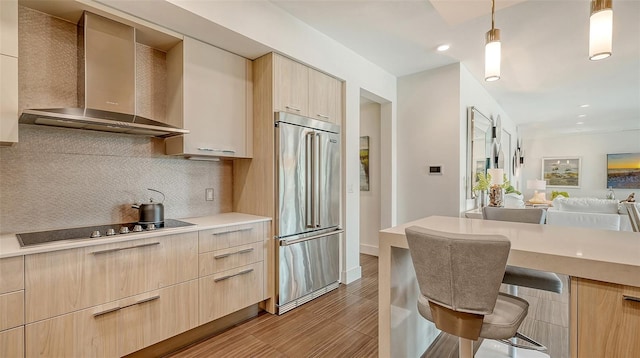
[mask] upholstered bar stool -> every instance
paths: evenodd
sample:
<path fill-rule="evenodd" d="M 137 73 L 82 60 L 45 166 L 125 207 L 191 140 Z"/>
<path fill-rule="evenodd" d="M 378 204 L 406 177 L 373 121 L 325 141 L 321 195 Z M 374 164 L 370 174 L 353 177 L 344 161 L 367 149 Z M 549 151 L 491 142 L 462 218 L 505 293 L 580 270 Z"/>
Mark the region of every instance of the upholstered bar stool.
<path fill-rule="evenodd" d="M 453 234 L 412 226 L 405 230 L 409 248 L 421 295 L 418 300 L 418 311 L 425 318 L 434 323 L 438 329 L 458 337 L 459 341 L 459 357 L 473 357 L 473 341 L 481 338 L 505 340 L 514 336 L 528 312 L 528 302 L 520 298 L 499 291 L 510 248 L 510 241 L 504 236 L 498 235 Z"/>
<path fill-rule="evenodd" d="M 509 285 L 509 293 L 515 295 L 518 293 L 518 286 L 532 288 L 557 293 L 562 293 L 563 285 L 561 280 L 555 273 L 536 270 L 507 265 L 502 283 Z M 545 224 L 546 210 L 538 208 L 531 208 L 517 209 L 494 207 L 484 207 L 482 211 L 484 220 L 491 220 L 538 224 Z M 517 332 L 517 337 L 531 343 L 534 347 L 528 347 L 517 346 L 523 348 L 544 350 L 546 347 L 527 336 Z M 515 358 L 516 354 L 514 349 L 510 346 L 509 351 L 509 356 Z"/>

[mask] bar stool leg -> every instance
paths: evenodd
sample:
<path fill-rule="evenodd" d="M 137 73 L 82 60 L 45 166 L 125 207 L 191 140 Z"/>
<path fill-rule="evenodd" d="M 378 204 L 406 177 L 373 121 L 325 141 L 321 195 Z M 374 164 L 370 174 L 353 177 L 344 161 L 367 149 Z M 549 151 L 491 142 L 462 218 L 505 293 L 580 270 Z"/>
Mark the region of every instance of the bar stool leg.
<path fill-rule="evenodd" d="M 473 343 L 474 341 L 467 339 L 459 337 L 459 358 L 473 358 Z"/>
<path fill-rule="evenodd" d="M 516 348 L 510 345 L 508 347 L 508 356 L 512 358 L 517 358 L 517 352 Z M 512 295 L 517 296 L 518 294 L 518 286 L 514 285 L 508 285 L 508 293 Z M 510 340 L 515 343 L 516 343 L 516 339 L 515 337 Z"/>

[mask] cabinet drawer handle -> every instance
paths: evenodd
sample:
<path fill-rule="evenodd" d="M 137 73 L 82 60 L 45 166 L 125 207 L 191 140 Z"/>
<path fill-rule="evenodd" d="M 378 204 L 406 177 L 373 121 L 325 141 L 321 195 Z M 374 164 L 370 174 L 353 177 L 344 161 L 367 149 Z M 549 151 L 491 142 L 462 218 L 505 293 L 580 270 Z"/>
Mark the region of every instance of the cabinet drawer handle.
<path fill-rule="evenodd" d="M 232 255 L 247 253 L 254 251 L 254 248 L 248 248 L 236 252 L 223 254 L 218 255 L 214 256 L 214 259 L 218 259 L 228 257 Z"/>
<path fill-rule="evenodd" d="M 197 150 L 201 151 L 214 152 L 219 152 L 231 154 L 235 154 L 236 152 L 235 150 L 227 149 L 219 149 L 202 147 L 198 147 Z"/>
<path fill-rule="evenodd" d="M 154 242 L 152 243 L 148 243 L 129 247 L 121 248 L 117 248 L 102 250 L 91 252 L 91 254 L 95 255 L 108 253 L 121 251 L 125 250 L 134 249 L 152 246 L 158 245 L 161 243 L 159 242 Z"/>
<path fill-rule="evenodd" d="M 156 300 L 160 298 L 160 296 L 159 294 L 157 295 L 143 299 L 140 300 L 135 303 L 136 304 L 140 304 Z"/>
<path fill-rule="evenodd" d="M 302 110 L 300 108 L 288 105 L 286 105 L 285 108 L 288 109 L 299 112 Z"/>
<path fill-rule="evenodd" d="M 118 311 L 122 308 L 120 307 L 112 307 L 114 308 L 106 309 L 106 310 L 94 313 L 93 316 L 94 318 L 99 316 L 107 314 L 113 312 Z"/>
<path fill-rule="evenodd" d="M 640 302 L 640 297 L 629 296 L 627 295 L 623 295 L 623 300 L 636 302 Z"/>
<path fill-rule="evenodd" d="M 326 119 L 329 119 L 329 116 L 328 115 L 318 114 L 317 115 L 318 117 Z"/>
<path fill-rule="evenodd" d="M 238 272 L 238 273 L 231 275 L 224 276 L 213 280 L 215 281 L 213 282 L 217 282 L 229 279 L 233 277 L 246 274 L 251 272 L 255 270 L 252 268 L 247 270 L 246 270 Z"/>
<path fill-rule="evenodd" d="M 237 232 L 248 231 L 253 230 L 253 227 L 247 227 L 249 228 L 244 228 L 233 230 L 223 231 L 212 233 L 212 235 L 220 235 Z"/>

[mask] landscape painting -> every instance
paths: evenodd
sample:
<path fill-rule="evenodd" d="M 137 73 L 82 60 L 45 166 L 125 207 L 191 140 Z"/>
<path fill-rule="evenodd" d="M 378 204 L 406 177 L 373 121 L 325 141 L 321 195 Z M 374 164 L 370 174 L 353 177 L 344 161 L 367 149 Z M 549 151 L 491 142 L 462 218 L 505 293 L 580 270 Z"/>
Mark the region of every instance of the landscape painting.
<path fill-rule="evenodd" d="M 640 189 L 640 153 L 623 153 L 619 154 L 607 154 L 607 187 L 623 189 Z"/>
<path fill-rule="evenodd" d="M 369 136 L 361 136 L 360 139 L 360 191 L 369 191 Z"/>
<path fill-rule="evenodd" d="M 561 187 L 580 188 L 580 178 L 581 162 L 580 158 L 570 157 L 564 157 L 562 158 L 543 158 L 542 163 L 542 177 L 547 183 L 547 187 Z"/>

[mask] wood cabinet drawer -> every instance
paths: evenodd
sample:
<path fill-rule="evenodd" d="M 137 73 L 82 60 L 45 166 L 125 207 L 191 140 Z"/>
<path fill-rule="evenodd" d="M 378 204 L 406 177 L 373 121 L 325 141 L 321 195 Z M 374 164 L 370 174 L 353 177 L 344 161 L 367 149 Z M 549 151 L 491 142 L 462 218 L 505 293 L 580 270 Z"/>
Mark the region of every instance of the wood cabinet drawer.
<path fill-rule="evenodd" d="M 0 294 L 24 289 L 24 256 L 19 256 L 17 257 L 13 257 L 0 259 Z"/>
<path fill-rule="evenodd" d="M 0 295 L 0 331 L 16 327 L 24 324 L 24 291 L 17 291 Z"/>
<path fill-rule="evenodd" d="M 252 243 L 264 240 L 266 235 L 265 226 L 264 222 L 231 226 L 199 231 L 199 252 L 201 253 L 223 249 Z"/>
<path fill-rule="evenodd" d="M 576 357 L 629 357 L 636 356 L 640 350 L 640 341 L 638 337 L 640 330 L 640 287 L 627 286 L 578 278 L 572 278 L 571 294 L 575 302 L 571 312 L 577 320 L 572 320 L 571 332 L 573 332 L 572 338 L 577 340 L 572 345 L 577 352 Z"/>
<path fill-rule="evenodd" d="M 197 260 L 197 232 L 192 232 L 126 242 L 45 253 L 26 256 L 26 272 L 26 322 L 31 322 L 78 310 L 193 279 L 197 278 L 198 267 Z"/>
<path fill-rule="evenodd" d="M 263 262 L 253 264 L 207 276 L 199 279 L 199 295 L 200 317 L 200 324 L 203 324 L 259 302 L 263 300 Z"/>
<path fill-rule="evenodd" d="M 118 355 L 123 356 L 141 349 L 198 326 L 198 280 L 192 280 L 188 282 L 172 286 L 120 301 L 120 306 L 124 307 L 118 313 Z"/>
<path fill-rule="evenodd" d="M 203 253 L 199 255 L 199 273 L 200 277 L 231 269 L 262 261 L 264 256 L 264 242 L 256 242 L 256 243 Z"/>
<path fill-rule="evenodd" d="M 24 327 L 20 327 L 0 332 L 0 357 L 24 357 Z"/>
<path fill-rule="evenodd" d="M 123 299 L 30 324 L 26 325 L 26 356 L 69 357 L 116 357 L 128 354 L 188 330 L 197 326 L 198 317 L 197 304 L 197 295 L 198 283 L 196 279 L 191 281 Z"/>

